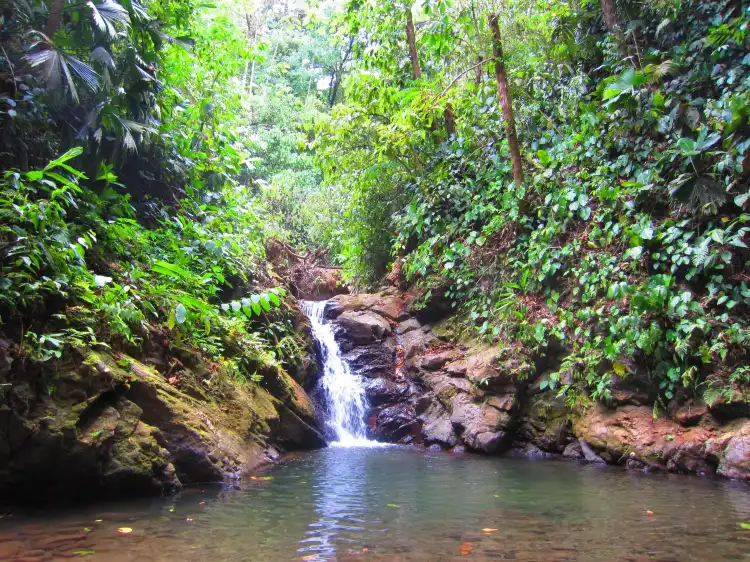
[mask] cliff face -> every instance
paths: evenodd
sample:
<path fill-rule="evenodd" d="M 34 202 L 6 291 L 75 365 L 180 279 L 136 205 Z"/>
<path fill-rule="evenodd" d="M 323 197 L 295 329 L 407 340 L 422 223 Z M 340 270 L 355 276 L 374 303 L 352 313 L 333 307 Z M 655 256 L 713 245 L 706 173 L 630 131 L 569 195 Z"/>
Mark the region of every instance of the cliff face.
<path fill-rule="evenodd" d="M 424 326 L 410 311 L 415 296 L 390 289 L 378 294 L 333 297 L 325 314 L 336 326 L 336 334 L 346 360 L 366 378 L 367 394 L 372 407 L 368 422 L 372 436 L 379 440 L 493 454 L 505 452 L 533 457 L 566 458 L 621 465 L 640 470 L 664 469 L 675 472 L 718 475 L 750 481 L 750 424 L 744 404 L 717 404 L 713 409 L 696 400 L 687 398 L 671 403 L 668 417 L 654 417 L 652 406 L 658 390 L 650 387 L 647 377 L 633 376 L 617 382 L 613 402 L 607 405 L 587 400 L 570 404 L 554 390 L 542 388 L 543 374 L 561 361 L 562 353 L 539 357 L 521 348 L 503 348 L 457 338 L 450 329 L 450 321 Z"/>
<path fill-rule="evenodd" d="M 36 363 L 18 358 L 3 357 L 0 421 L 0 497 L 12 502 L 52 501 L 92 497 L 166 493 L 192 482 L 235 482 L 259 465 L 275 460 L 283 451 L 319 447 L 325 444 L 317 426 L 315 408 L 300 384 L 278 364 L 257 365 L 260 382 L 239 381 L 229 365 L 211 362 L 186 349 L 172 349 L 172 363 L 179 361 L 179 376 L 167 376 L 145 357 L 143 362 L 126 355 L 80 350 L 68 361 L 53 365 Z M 304 383 L 305 370 L 294 373 Z"/>

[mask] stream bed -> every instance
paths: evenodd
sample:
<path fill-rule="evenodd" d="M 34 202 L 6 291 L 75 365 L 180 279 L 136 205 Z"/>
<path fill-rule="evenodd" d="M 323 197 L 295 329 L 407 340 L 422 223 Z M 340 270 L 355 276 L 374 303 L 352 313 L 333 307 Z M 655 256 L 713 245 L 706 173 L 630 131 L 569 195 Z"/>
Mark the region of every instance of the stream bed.
<path fill-rule="evenodd" d="M 333 447 L 292 457 L 234 490 L 216 487 L 189 488 L 176 497 L 138 500 L 75 508 L 16 513 L 0 519 L 0 560 L 42 561 L 81 559 L 112 562 L 159 561 L 261 562 L 305 560 L 420 561 L 465 560 L 578 561 L 700 561 L 750 559 L 750 532 L 739 525 L 750 520 L 750 486 L 735 482 L 674 475 L 634 473 L 615 468 L 560 462 L 426 452 L 400 447 Z"/>

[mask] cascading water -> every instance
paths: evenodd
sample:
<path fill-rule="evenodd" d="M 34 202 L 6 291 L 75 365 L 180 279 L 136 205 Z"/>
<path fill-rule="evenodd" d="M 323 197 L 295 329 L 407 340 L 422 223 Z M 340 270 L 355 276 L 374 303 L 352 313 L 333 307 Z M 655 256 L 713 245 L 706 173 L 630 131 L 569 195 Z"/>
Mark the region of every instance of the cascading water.
<path fill-rule="evenodd" d="M 325 323 L 323 315 L 326 301 L 303 301 L 301 305 L 311 322 L 313 336 L 319 343 L 321 348 L 323 373 L 319 382 L 324 394 L 324 398 L 328 416 L 326 422 L 336 439 L 331 445 L 348 447 L 355 446 L 373 446 L 379 443 L 367 439 L 365 419 L 367 411 L 367 403 L 362 378 L 352 372 L 342 357 L 330 323 Z"/>

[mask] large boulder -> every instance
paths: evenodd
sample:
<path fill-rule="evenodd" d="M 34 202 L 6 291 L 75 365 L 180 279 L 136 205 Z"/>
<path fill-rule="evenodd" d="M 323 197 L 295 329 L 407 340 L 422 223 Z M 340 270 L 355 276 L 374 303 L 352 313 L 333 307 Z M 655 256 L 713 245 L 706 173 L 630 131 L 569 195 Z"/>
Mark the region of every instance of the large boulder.
<path fill-rule="evenodd" d="M 525 414 L 516 439 L 532 443 L 544 451 L 556 453 L 562 453 L 570 441 L 568 434 L 568 411 L 564 397 L 558 397 L 556 392 L 548 391 L 535 394 L 531 396 L 525 409 Z"/>
<path fill-rule="evenodd" d="M 387 404 L 394 404 L 404 399 L 409 394 L 410 386 L 405 382 L 398 383 L 389 379 L 381 378 L 375 378 L 371 379 L 366 379 L 364 384 L 366 396 L 371 407 Z"/>
<path fill-rule="evenodd" d="M 722 476 L 735 479 L 750 480 L 750 420 L 742 419 L 731 423 L 724 427 L 720 434 L 708 440 L 706 444 L 706 452 L 709 457 L 718 462 L 717 473 Z"/>
<path fill-rule="evenodd" d="M 379 411 L 375 419 L 374 427 L 371 427 L 371 433 L 379 440 L 391 442 L 397 442 L 407 437 L 417 433 L 419 429 L 419 424 L 414 406 L 412 403 L 398 403 L 384 408 Z"/>
<path fill-rule="evenodd" d="M 512 418 L 510 414 L 488 405 L 474 402 L 468 394 L 459 394 L 452 400 L 450 421 L 458 431 L 465 445 L 474 450 L 490 453 L 500 450 L 506 440 L 506 432 L 512 423 Z"/>
<path fill-rule="evenodd" d="M 613 464 L 623 463 L 630 459 L 635 460 L 647 467 L 665 469 L 676 472 L 695 473 L 710 473 L 715 472 L 707 457 L 706 441 L 715 435 L 712 430 L 702 427 L 686 428 L 666 418 L 654 418 L 650 407 L 628 405 L 613 409 L 600 404 L 577 413 L 572 418 L 574 432 L 582 444 L 587 443 L 606 461 Z"/>
<path fill-rule="evenodd" d="M 390 326 L 386 320 L 376 314 L 367 312 L 346 311 L 336 317 L 334 332 L 337 342 L 344 348 L 350 348 L 354 346 L 365 345 L 382 340 L 385 336 L 390 335 L 391 330 Z"/>
<path fill-rule="evenodd" d="M 343 354 L 343 358 L 349 365 L 353 371 L 362 376 L 370 378 L 383 377 L 389 378 L 394 377 L 396 353 L 395 347 L 390 339 L 382 342 L 370 345 L 355 347 Z"/>

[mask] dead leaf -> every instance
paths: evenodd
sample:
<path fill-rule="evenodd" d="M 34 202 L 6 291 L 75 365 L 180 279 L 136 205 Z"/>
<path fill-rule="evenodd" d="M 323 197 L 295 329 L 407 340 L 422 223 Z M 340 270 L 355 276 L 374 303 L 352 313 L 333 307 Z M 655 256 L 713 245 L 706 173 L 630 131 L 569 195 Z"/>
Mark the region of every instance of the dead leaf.
<path fill-rule="evenodd" d="M 646 513 L 647 515 L 652 516 L 654 515 L 654 512 L 650 510 L 647 510 Z"/>
<path fill-rule="evenodd" d="M 132 533 L 133 529 L 129 527 L 121 527 L 117 529 L 117 532 L 121 534 L 128 534 Z"/>
<path fill-rule="evenodd" d="M 498 531 L 498 529 L 494 528 L 484 528 L 483 527 L 482 532 L 486 533 L 490 533 Z"/>
<path fill-rule="evenodd" d="M 459 548 L 461 556 L 467 556 L 471 553 L 473 549 L 473 545 L 470 543 L 462 543 Z"/>

